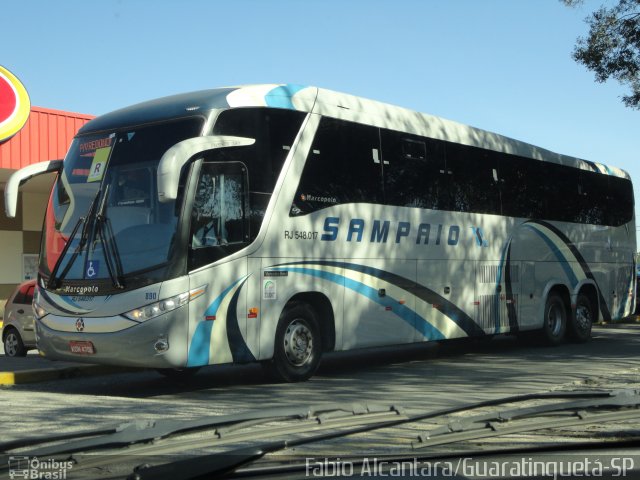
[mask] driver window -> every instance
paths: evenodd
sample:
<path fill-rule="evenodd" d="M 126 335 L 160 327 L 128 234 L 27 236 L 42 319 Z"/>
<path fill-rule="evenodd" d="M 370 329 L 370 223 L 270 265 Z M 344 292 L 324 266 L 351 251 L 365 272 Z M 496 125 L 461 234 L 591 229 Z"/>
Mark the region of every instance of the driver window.
<path fill-rule="evenodd" d="M 193 248 L 217 246 L 224 246 L 241 243 L 245 241 L 244 187 L 242 174 L 220 171 L 219 165 L 204 163 L 202 168 L 195 196 L 191 220 L 191 243 Z"/>

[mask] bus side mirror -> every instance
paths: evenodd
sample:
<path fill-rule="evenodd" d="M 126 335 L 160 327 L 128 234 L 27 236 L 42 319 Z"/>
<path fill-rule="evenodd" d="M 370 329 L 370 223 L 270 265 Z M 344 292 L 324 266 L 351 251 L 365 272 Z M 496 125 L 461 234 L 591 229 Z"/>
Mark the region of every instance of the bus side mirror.
<path fill-rule="evenodd" d="M 180 173 L 183 166 L 200 154 L 217 149 L 231 147 L 247 146 L 255 144 L 255 139 L 242 137 L 228 136 L 205 136 L 188 139 L 180 142 L 168 149 L 163 155 L 160 160 L 157 171 L 158 197 L 159 201 L 163 203 L 169 202 L 175 200 L 177 196 Z"/>
<path fill-rule="evenodd" d="M 63 160 L 51 160 L 41 162 L 27 166 L 17 171 L 11 175 L 5 187 L 5 212 L 7 217 L 12 218 L 16 216 L 18 196 L 19 187 L 31 178 L 38 175 L 54 172 L 58 172 L 62 168 Z"/>

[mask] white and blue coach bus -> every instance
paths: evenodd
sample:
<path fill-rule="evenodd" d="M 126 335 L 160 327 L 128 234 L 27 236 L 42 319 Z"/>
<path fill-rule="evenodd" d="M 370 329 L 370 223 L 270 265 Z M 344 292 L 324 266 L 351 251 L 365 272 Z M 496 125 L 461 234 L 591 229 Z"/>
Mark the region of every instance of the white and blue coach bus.
<path fill-rule="evenodd" d="M 6 186 L 7 215 L 15 215 L 19 184 L 36 174 L 57 171 L 45 217 L 35 303 L 38 349 L 50 359 L 181 370 L 215 364 L 263 361 L 281 379 L 293 382 L 312 376 L 323 352 L 498 334 L 534 331 L 548 343 L 588 340 L 595 320 L 614 321 L 630 314 L 634 305 L 636 232 L 632 183 L 628 174 L 616 168 L 555 153 L 499 135 L 405 109 L 318 88 L 287 85 L 256 85 L 210 90 L 158 99 L 101 116 L 82 126 L 63 161 L 45 162 L 17 171 Z"/>

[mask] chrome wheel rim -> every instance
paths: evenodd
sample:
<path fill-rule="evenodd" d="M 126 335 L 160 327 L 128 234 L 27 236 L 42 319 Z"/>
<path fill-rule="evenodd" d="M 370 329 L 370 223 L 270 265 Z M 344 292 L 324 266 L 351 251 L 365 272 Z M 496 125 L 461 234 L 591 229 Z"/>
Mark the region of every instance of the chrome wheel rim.
<path fill-rule="evenodd" d="M 284 337 L 284 351 L 288 361 L 294 366 L 299 367 L 309 362 L 311 358 L 313 349 L 313 337 L 311 331 L 303 321 L 296 319 L 287 326 Z"/>
<path fill-rule="evenodd" d="M 547 324 L 550 334 L 555 337 L 559 335 L 562 327 L 562 312 L 558 305 L 554 303 L 550 307 L 548 311 L 547 318 Z"/>
<path fill-rule="evenodd" d="M 583 305 L 579 305 L 576 309 L 576 323 L 578 327 L 582 330 L 587 330 L 591 324 L 591 311 L 587 306 Z"/>
<path fill-rule="evenodd" d="M 18 341 L 17 336 L 13 333 L 9 333 L 5 339 L 4 346 L 5 350 L 5 354 L 9 356 L 15 356 L 17 353 Z"/>

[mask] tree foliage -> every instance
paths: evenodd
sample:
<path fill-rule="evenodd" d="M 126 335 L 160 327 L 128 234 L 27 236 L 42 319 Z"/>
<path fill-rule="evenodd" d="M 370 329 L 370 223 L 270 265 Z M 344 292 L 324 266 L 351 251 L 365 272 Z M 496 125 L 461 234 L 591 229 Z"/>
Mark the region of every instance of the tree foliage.
<path fill-rule="evenodd" d="M 617 0 L 613 6 L 603 5 L 589 16 L 585 21 L 589 26 L 589 33 L 587 37 L 579 37 L 572 55 L 575 61 L 582 64 L 595 73 L 597 82 L 604 82 L 610 78 L 617 80 L 623 85 L 630 88 L 630 94 L 622 97 L 623 103 L 630 108 L 640 109 L 640 0 Z M 567 6 L 575 6 L 581 4 L 584 0 L 562 0 Z"/>

